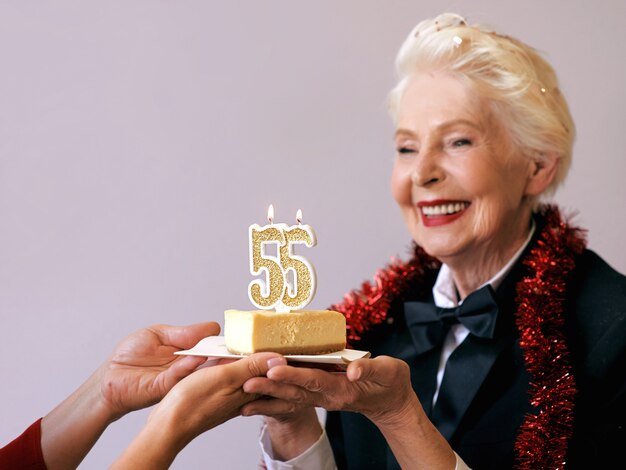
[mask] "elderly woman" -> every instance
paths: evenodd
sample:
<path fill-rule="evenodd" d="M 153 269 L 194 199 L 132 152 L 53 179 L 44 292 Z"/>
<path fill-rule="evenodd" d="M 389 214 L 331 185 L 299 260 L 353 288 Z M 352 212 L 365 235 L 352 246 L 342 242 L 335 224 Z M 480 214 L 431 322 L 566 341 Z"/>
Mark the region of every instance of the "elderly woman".
<path fill-rule="evenodd" d="M 345 312 L 352 347 L 371 351 L 374 359 L 351 362 L 345 374 L 282 365 L 270 369 L 266 378 L 252 378 L 243 389 L 275 398 L 246 404 L 243 413 L 267 415 L 263 438 L 267 467 L 294 468 L 420 468 L 431 469 L 476 468 L 603 468 L 620 456 L 625 439 L 626 279 L 585 247 L 583 233 L 563 220 L 555 207 L 539 204 L 539 198 L 552 193 L 563 181 L 569 169 L 575 128 L 552 68 L 531 48 L 518 40 L 467 24 L 459 15 L 445 14 L 418 24 L 403 44 L 396 59 L 400 80 L 391 93 L 390 106 L 396 125 L 395 138 L 397 153 L 392 175 L 392 191 L 416 245 L 414 258 L 379 272 L 373 285 L 366 284 L 334 308 Z M 312 405 L 329 409 L 325 432 L 319 425 Z"/>

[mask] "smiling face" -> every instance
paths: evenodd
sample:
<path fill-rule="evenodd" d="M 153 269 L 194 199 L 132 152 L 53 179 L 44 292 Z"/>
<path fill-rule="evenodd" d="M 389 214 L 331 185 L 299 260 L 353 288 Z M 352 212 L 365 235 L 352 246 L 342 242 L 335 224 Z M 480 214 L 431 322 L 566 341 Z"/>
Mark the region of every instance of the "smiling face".
<path fill-rule="evenodd" d="M 488 103 L 472 94 L 461 81 L 443 72 L 420 73 L 410 78 L 398 107 L 396 138 L 397 154 L 392 176 L 392 191 L 414 240 L 429 253 L 447 264 L 454 270 L 469 268 L 482 274 L 482 283 L 492 277 L 522 244 L 528 233 L 532 208 L 526 197 L 536 190 L 529 182 L 536 169 L 533 161 L 516 153 L 504 128 L 499 124 Z"/>

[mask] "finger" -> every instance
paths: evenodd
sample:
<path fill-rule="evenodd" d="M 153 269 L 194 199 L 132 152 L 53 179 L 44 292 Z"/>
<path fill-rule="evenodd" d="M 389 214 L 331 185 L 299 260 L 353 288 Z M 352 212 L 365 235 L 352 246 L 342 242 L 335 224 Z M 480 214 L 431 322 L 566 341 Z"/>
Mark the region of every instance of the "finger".
<path fill-rule="evenodd" d="M 259 415 L 279 418 L 293 413 L 301 409 L 301 406 L 297 404 L 283 400 L 262 398 L 263 399 L 258 399 L 248 403 L 243 406 L 240 411 L 242 416 L 255 416 Z"/>
<path fill-rule="evenodd" d="M 286 360 L 281 355 L 276 353 L 265 352 L 263 353 L 257 353 L 247 356 L 240 360 L 224 366 L 230 369 L 229 374 L 230 378 L 233 383 L 238 383 L 242 385 L 247 380 L 253 377 L 258 377 L 265 376 L 269 370 L 277 364 L 286 364 Z"/>
<path fill-rule="evenodd" d="M 245 393 L 262 395 L 265 396 L 271 396 L 272 386 L 276 383 L 264 377 L 254 377 L 247 380 L 243 383 L 242 388 Z"/>
<path fill-rule="evenodd" d="M 346 376 L 350 382 L 355 382 L 361 380 L 365 380 L 372 375 L 372 372 L 366 363 L 367 359 L 361 359 L 351 362 L 346 370 Z"/>
<path fill-rule="evenodd" d="M 285 399 L 290 400 L 298 394 L 298 387 L 291 385 L 278 383 L 264 377 L 256 377 L 247 380 L 243 385 L 244 392 L 274 398 Z"/>
<path fill-rule="evenodd" d="M 194 371 L 204 363 L 206 362 L 206 358 L 197 356 L 184 356 L 173 362 L 169 368 L 163 372 L 168 386 L 168 390 L 179 381 Z"/>
<path fill-rule="evenodd" d="M 205 322 L 185 326 L 153 325 L 149 329 L 158 336 L 162 344 L 174 346 L 181 349 L 188 349 L 192 347 L 202 339 L 208 336 L 214 336 L 220 333 L 220 326 L 215 322 Z"/>
<path fill-rule="evenodd" d="M 267 377 L 273 381 L 285 384 L 289 384 L 298 386 L 312 392 L 322 392 L 331 390 L 337 385 L 337 378 L 334 373 L 329 372 L 319 369 L 286 366 L 274 367 L 267 373 Z"/>
<path fill-rule="evenodd" d="M 238 357 L 228 357 L 226 358 L 215 358 L 216 361 L 218 365 L 220 365 L 229 364 L 240 360 L 242 358 Z"/>
<path fill-rule="evenodd" d="M 264 377 L 258 377 L 247 380 L 243 385 L 244 392 L 283 400 L 298 404 L 304 404 L 317 405 L 317 396 L 303 388 L 293 385 L 276 382 Z"/>
<path fill-rule="evenodd" d="M 397 381 L 399 376 L 401 375 L 406 365 L 403 361 L 386 356 L 380 356 L 373 359 L 360 359 L 350 363 L 346 372 L 347 379 L 353 382 L 359 381 L 364 382 L 368 381 L 380 384 L 389 385 Z M 408 366 L 405 368 L 408 370 Z"/>
<path fill-rule="evenodd" d="M 221 364 L 220 359 L 218 358 L 207 358 L 204 362 L 199 365 L 195 370 L 196 371 L 204 368 L 211 367 Z"/>

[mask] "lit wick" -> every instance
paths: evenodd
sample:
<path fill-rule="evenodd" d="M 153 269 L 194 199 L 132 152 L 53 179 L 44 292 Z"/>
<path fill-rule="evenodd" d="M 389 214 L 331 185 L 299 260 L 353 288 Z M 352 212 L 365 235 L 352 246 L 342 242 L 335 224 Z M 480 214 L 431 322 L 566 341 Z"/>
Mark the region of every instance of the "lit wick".
<path fill-rule="evenodd" d="M 274 212 L 274 208 L 272 204 L 271 203 L 268 209 L 267 216 L 270 225 L 273 224 Z"/>
<path fill-rule="evenodd" d="M 300 225 L 302 224 L 302 213 L 301 209 L 298 209 L 297 212 L 296 216 L 296 220 L 299 226 Z"/>

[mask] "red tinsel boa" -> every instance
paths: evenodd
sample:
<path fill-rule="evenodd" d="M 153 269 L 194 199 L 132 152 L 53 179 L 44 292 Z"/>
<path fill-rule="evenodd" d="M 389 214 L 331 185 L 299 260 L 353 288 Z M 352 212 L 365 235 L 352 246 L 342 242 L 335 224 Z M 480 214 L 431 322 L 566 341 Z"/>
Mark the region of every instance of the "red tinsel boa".
<path fill-rule="evenodd" d="M 517 460 L 519 469 L 533 469 L 542 468 L 561 469 L 565 467 L 568 442 L 572 435 L 576 386 L 565 337 L 562 331 L 567 275 L 575 268 L 575 257 L 584 250 L 586 243 L 583 230 L 571 226 L 562 219 L 556 206 L 546 205 L 541 207 L 539 213 L 547 221 L 540 234 L 537 245 L 523 262 L 530 272 L 516 285 L 516 322 L 526 366 L 532 377 L 530 385 L 530 403 L 540 411 L 536 414 L 529 414 L 525 418 L 515 442 Z M 374 283 L 364 282 L 360 290 L 347 294 L 342 303 L 330 307 L 346 316 L 348 344 L 357 341 L 370 329 L 386 321 L 392 321 L 388 314 L 391 303 L 404 300 L 411 286 L 423 286 L 427 275 L 440 268 L 440 262 L 427 254 L 421 247 L 415 246 L 414 257 L 407 262 L 397 260 L 375 274 Z"/>

